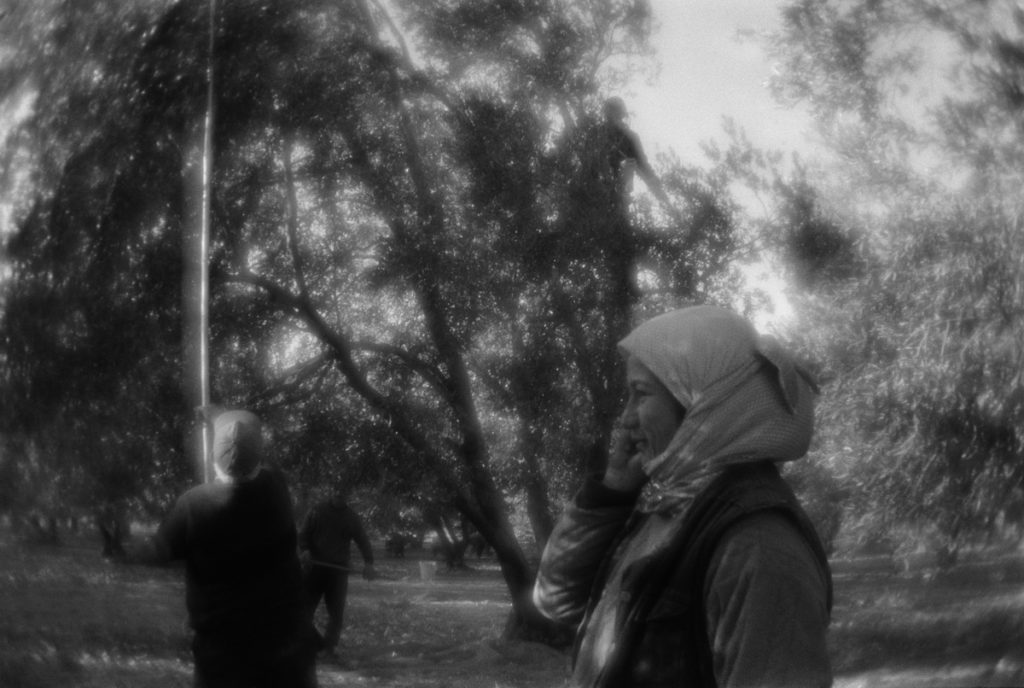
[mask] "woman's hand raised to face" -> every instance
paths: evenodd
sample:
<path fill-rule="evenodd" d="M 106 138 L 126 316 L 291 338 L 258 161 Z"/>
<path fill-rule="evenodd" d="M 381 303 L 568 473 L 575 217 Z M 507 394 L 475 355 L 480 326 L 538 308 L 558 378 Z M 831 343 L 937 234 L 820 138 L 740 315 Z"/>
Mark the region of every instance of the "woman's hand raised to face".
<path fill-rule="evenodd" d="M 639 490 L 648 478 L 641 468 L 641 455 L 635 444 L 630 438 L 629 432 L 622 427 L 621 423 L 617 423 L 613 431 L 608 463 L 602 482 L 607 487 L 617 490 L 630 492 Z"/>

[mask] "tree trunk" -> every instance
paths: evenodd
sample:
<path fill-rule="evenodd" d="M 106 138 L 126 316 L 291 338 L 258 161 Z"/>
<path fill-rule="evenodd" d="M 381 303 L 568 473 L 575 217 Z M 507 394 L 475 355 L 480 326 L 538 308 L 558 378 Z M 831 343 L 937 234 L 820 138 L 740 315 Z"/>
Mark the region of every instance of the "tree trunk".
<path fill-rule="evenodd" d="M 532 591 L 536 573 L 535 568 L 526 557 L 511 527 L 501 495 L 484 475 L 474 486 L 474 505 L 464 498 L 456 499 L 456 505 L 477 528 L 493 549 L 511 598 L 512 609 L 503 634 L 504 639 L 528 640 L 558 645 L 565 639 L 565 629 L 542 616 L 532 602 Z"/>
<path fill-rule="evenodd" d="M 438 535 L 446 566 L 450 569 L 465 568 L 465 553 L 468 547 L 468 538 L 458 536 L 443 515 L 437 515 L 431 523 Z"/>
<path fill-rule="evenodd" d="M 540 460 L 541 439 L 538 419 L 534 418 L 524 422 L 521 428 L 522 452 L 527 468 L 524 486 L 527 503 L 527 514 L 530 521 L 537 549 L 542 550 L 551 534 L 554 526 L 550 502 L 547 492 L 547 483 L 543 476 Z"/>

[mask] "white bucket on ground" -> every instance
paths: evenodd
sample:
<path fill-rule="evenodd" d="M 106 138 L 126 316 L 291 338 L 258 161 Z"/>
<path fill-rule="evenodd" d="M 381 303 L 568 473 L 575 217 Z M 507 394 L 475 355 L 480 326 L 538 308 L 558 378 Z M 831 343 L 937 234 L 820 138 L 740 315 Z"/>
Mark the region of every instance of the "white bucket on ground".
<path fill-rule="evenodd" d="M 419 561 L 420 579 L 425 582 L 430 582 L 434 580 L 437 570 L 437 561 Z"/>

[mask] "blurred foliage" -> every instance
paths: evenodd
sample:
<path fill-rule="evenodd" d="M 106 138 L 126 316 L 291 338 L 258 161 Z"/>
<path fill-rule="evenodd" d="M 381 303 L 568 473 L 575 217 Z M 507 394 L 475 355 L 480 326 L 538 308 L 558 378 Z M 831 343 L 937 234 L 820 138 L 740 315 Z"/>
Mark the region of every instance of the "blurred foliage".
<path fill-rule="evenodd" d="M 787 180 L 759 171 L 764 187 L 797 189 L 776 215 L 783 249 L 799 236 L 812 237 L 789 254 L 804 291 L 795 296 L 802 324 L 796 334 L 828 383 L 819 416 L 817 458 L 844 487 L 848 509 L 864 542 L 897 527 L 935 534 L 933 542 L 950 564 L 964 544 L 978 537 L 1021 534 L 1024 469 L 1020 461 L 1024 423 L 1024 209 L 1019 200 L 1024 146 L 1021 93 L 1024 88 L 1024 13 L 1011 2 L 788 2 L 773 49 L 781 63 L 775 87 L 779 96 L 809 105 L 834 156 Z"/>

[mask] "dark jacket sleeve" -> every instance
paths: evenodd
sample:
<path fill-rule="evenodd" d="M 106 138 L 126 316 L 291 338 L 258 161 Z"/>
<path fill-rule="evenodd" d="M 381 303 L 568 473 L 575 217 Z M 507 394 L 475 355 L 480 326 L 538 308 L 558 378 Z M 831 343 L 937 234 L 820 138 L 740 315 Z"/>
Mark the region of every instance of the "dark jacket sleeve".
<path fill-rule="evenodd" d="M 638 136 L 632 130 L 627 130 L 627 134 L 632 148 L 632 156 L 636 163 L 636 167 L 641 176 L 646 180 L 654 175 L 654 171 L 649 162 Z"/>
<path fill-rule="evenodd" d="M 154 537 L 165 545 L 169 557 L 174 560 L 183 559 L 188 555 L 188 546 L 190 518 L 190 508 L 189 504 L 191 492 L 189 492 L 179 498 L 169 514 L 162 523 Z"/>
<path fill-rule="evenodd" d="M 188 532 L 188 498 L 187 494 L 180 497 L 161 523 L 156 533 L 133 545 L 129 545 L 126 552 L 126 559 L 128 563 L 148 565 L 161 565 L 185 558 L 187 554 Z"/>
<path fill-rule="evenodd" d="M 298 532 L 298 547 L 301 552 L 310 552 L 312 545 L 312 534 L 315 526 L 316 508 L 312 506 L 307 512 L 302 522 Z"/>
<path fill-rule="evenodd" d="M 578 624 L 583 618 L 595 577 L 610 548 L 633 511 L 636 495 L 607 488 L 594 478 L 590 478 L 564 513 L 548 541 L 543 553 L 533 593 L 534 604 L 547 618 L 567 624 Z"/>
<path fill-rule="evenodd" d="M 357 514 L 349 508 L 349 514 L 350 530 L 353 539 L 359 549 L 365 564 L 372 564 L 374 560 L 371 543 L 365 530 Z"/>

